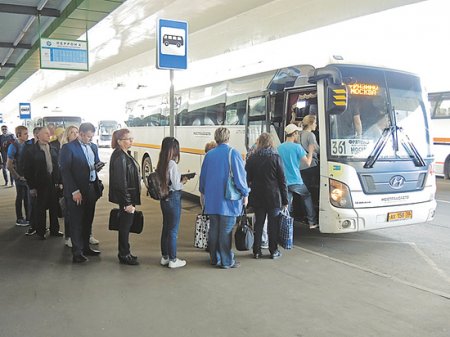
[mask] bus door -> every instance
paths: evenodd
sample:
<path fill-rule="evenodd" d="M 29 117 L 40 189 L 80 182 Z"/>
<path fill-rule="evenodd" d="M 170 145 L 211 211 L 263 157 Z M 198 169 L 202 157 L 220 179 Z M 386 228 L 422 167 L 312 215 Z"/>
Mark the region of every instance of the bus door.
<path fill-rule="evenodd" d="M 264 132 L 268 132 L 269 128 L 268 116 L 267 109 L 267 101 L 268 99 L 266 95 L 262 95 L 260 96 L 250 97 L 248 100 L 247 115 L 248 117 L 246 122 L 245 137 L 245 144 L 248 152 L 252 148 L 260 134 Z"/>
<path fill-rule="evenodd" d="M 313 115 L 317 117 L 318 110 L 317 95 L 317 91 L 316 86 L 311 86 L 303 88 L 288 89 L 286 90 L 284 111 L 285 121 L 285 125 L 293 123 L 300 126 L 302 121 L 305 116 L 309 115 Z"/>
<path fill-rule="evenodd" d="M 309 86 L 307 87 L 286 89 L 285 93 L 284 112 L 284 125 L 295 124 L 301 126 L 303 118 L 309 115 L 313 115 L 317 117 L 318 110 L 317 107 L 317 91 L 316 86 Z M 316 211 L 316 214 L 319 214 L 319 192 L 320 186 L 319 182 L 320 174 L 317 168 L 321 166 L 317 163 L 316 168 L 310 170 L 306 167 L 305 171 L 301 171 L 301 174 L 308 189 L 311 194 L 313 205 Z M 297 194 L 294 194 L 293 203 L 293 212 L 294 218 L 298 218 L 307 221 L 305 218 L 306 211 L 304 207 L 304 204 L 301 199 Z M 312 131 L 316 137 L 317 143 L 319 143 L 318 130 Z M 308 151 L 307 145 L 301 144 L 300 135 L 297 141 Z M 315 160 L 318 160 L 318 156 L 314 155 Z M 284 127 L 282 140 L 284 141 Z"/>

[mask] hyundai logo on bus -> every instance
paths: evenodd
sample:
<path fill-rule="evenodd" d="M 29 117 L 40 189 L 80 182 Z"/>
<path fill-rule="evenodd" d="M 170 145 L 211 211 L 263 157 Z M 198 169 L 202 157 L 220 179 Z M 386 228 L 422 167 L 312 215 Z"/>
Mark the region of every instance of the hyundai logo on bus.
<path fill-rule="evenodd" d="M 19 103 L 19 109 L 20 119 L 31 119 L 31 103 Z"/>
<path fill-rule="evenodd" d="M 389 185 L 394 189 L 398 189 L 402 188 L 405 182 L 406 181 L 404 177 L 399 175 L 395 175 L 397 176 L 393 176 L 389 181 Z"/>

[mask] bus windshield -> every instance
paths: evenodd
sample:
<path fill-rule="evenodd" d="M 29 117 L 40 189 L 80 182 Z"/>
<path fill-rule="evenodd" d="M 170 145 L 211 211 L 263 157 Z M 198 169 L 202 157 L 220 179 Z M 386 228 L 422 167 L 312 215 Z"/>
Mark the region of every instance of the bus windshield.
<path fill-rule="evenodd" d="M 377 160 L 389 160 L 396 159 L 401 160 L 412 159 L 418 163 L 423 163 L 422 158 L 431 157 L 430 138 L 425 105 L 423 99 L 423 95 L 419 78 L 411 74 L 376 69 L 358 68 L 347 66 L 339 66 L 344 81 L 348 87 L 348 107 L 342 114 L 334 115 L 328 115 L 328 121 L 331 159 L 339 161 L 366 161 L 370 158 L 375 158 L 369 167 Z"/>
<path fill-rule="evenodd" d="M 82 121 L 81 117 L 75 116 L 47 116 L 42 118 L 42 126 L 53 126 L 56 128 L 60 127 L 65 128 L 69 126 L 73 125 L 78 127 L 81 123 Z"/>
<path fill-rule="evenodd" d="M 116 130 L 119 128 L 119 123 L 115 121 L 100 121 L 99 124 L 99 129 L 98 131 L 99 135 L 110 135 Z"/>

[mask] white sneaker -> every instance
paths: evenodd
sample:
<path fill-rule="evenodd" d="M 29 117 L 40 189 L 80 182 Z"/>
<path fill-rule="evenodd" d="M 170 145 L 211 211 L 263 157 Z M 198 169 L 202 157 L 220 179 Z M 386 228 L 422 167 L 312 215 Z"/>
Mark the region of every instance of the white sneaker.
<path fill-rule="evenodd" d="M 89 243 L 93 245 L 95 245 L 99 244 L 99 240 L 98 240 L 91 235 L 89 239 Z"/>
<path fill-rule="evenodd" d="M 72 248 L 72 245 L 71 238 L 69 238 L 65 240 L 65 245 L 70 248 Z"/>
<path fill-rule="evenodd" d="M 268 241 L 262 241 L 261 246 L 262 249 L 268 249 L 269 247 Z"/>
<path fill-rule="evenodd" d="M 161 257 L 161 259 L 160 263 L 162 266 L 166 266 L 169 265 L 169 260 L 170 262 L 169 258 L 167 258 Z"/>
<path fill-rule="evenodd" d="M 171 268 L 178 268 L 182 267 L 186 265 L 186 261 L 184 260 L 183 260 L 176 258 L 176 260 L 174 261 L 169 261 L 168 267 Z"/>

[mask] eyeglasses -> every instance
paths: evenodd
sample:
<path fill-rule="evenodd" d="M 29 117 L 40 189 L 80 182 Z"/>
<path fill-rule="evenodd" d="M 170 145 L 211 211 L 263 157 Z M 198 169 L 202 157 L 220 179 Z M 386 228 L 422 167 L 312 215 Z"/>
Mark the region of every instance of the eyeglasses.
<path fill-rule="evenodd" d="M 119 140 L 127 140 L 132 141 L 135 139 L 131 137 L 129 138 L 123 138 Z"/>

